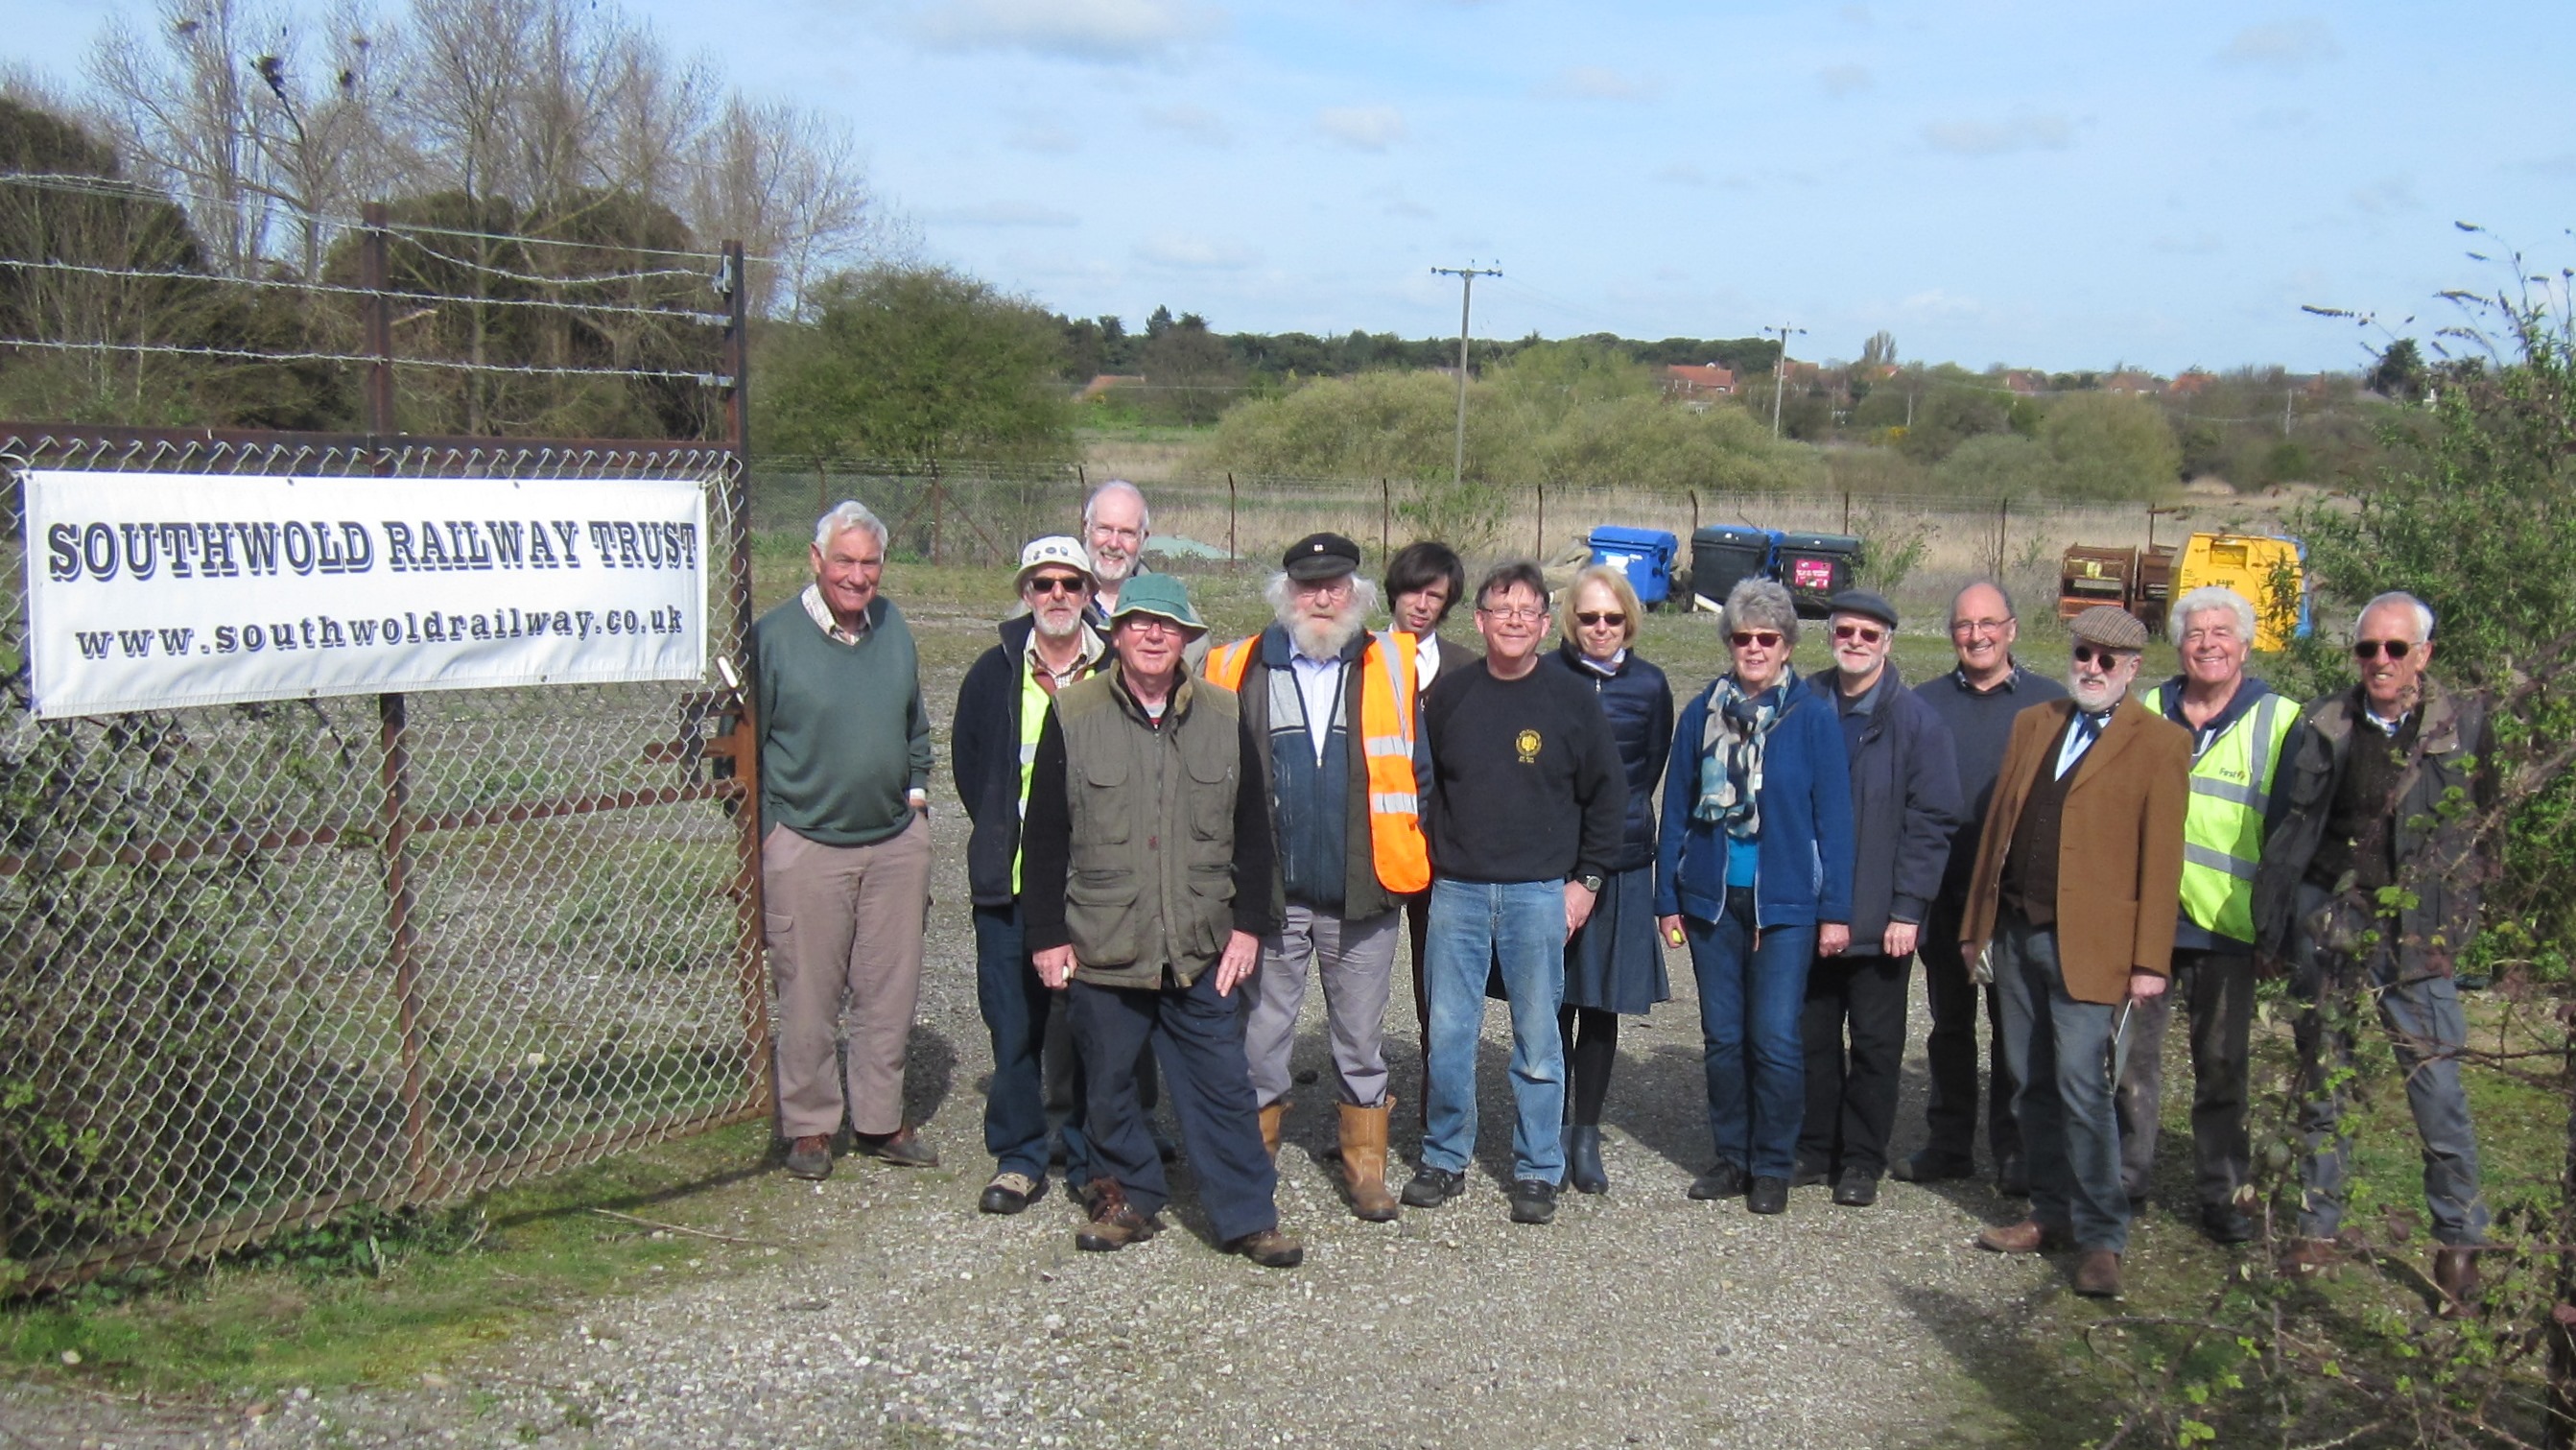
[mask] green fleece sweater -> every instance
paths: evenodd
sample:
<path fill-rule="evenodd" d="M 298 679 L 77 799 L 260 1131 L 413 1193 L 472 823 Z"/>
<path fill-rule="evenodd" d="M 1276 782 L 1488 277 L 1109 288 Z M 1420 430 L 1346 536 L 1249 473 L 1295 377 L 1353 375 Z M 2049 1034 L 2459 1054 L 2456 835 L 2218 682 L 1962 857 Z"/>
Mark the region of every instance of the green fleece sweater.
<path fill-rule="evenodd" d="M 752 631 L 750 649 L 760 740 L 762 829 L 783 824 L 807 839 L 834 846 L 866 845 L 890 838 L 909 824 L 908 790 L 926 788 L 932 764 L 929 724 L 920 693 L 915 644 L 899 610 L 881 596 L 868 606 L 869 629 L 856 646 L 827 637 L 794 597 L 760 617 Z"/>

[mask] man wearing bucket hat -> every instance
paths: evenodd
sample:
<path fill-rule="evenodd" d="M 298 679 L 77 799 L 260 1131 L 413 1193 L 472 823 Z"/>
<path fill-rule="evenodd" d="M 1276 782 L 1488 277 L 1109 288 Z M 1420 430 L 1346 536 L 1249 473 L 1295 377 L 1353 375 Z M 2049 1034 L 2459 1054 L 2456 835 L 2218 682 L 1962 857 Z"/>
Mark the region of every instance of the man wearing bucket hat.
<path fill-rule="evenodd" d="M 1429 863 L 1418 812 L 1421 776 L 1429 768 L 1416 725 L 1415 640 L 1407 633 L 1371 634 L 1366 628 L 1376 590 L 1358 574 L 1360 547 L 1345 536 L 1319 532 L 1289 547 L 1266 592 L 1277 617 L 1261 634 L 1210 653 L 1205 677 L 1234 691 L 1247 726 L 1266 745 L 1260 782 L 1272 804 L 1279 849 L 1282 930 L 1264 942 L 1261 968 L 1248 983 L 1246 1043 L 1265 1147 L 1276 1158 L 1291 1085 L 1291 1058 L 1310 962 L 1322 983 L 1338 1080 L 1340 1158 L 1354 1216 L 1377 1223 L 1396 1219 L 1399 1205 L 1384 1181 L 1390 1108 L 1383 1031 L 1403 896 L 1429 886 Z"/>
<path fill-rule="evenodd" d="M 1182 650 L 1206 630 L 1178 578 L 1153 573 L 1129 578 L 1109 620 L 1113 667 L 1058 693 L 1042 726 L 1032 766 L 1023 844 L 1022 911 L 1035 969 L 1049 987 L 1068 987 L 1067 1014 L 1086 1074 L 1085 1128 L 1092 1168 L 1089 1220 L 1076 1236 L 1077 1248 L 1110 1252 L 1153 1237 L 1169 1195 L 1165 1172 L 1137 1101 L 1136 1060 L 1148 1041 L 1159 1051 L 1210 1224 L 1223 1246 L 1269 1268 L 1299 1264 L 1303 1248 L 1277 1228 L 1275 1168 L 1263 1150 L 1235 991 L 1257 967 L 1261 941 L 1280 929 L 1270 887 L 1277 867 L 1260 747 L 1229 691 L 1191 676 Z"/>
<path fill-rule="evenodd" d="M 1058 692 L 1088 677 L 1107 662 L 1106 643 L 1084 618 L 1094 590 L 1090 559 L 1078 539 L 1058 534 L 1033 540 L 1022 549 L 1015 591 L 1026 611 L 1000 623 L 1000 640 L 971 666 L 960 690 L 952 726 L 952 760 L 956 789 L 971 821 L 966 863 L 978 954 L 978 1001 L 992 1040 L 994 1067 L 986 1098 L 984 1138 L 998 1168 L 978 1202 L 984 1213 L 1017 1213 L 1044 1191 L 1048 1125 L 1041 1064 L 1049 1054 L 1050 1022 L 1057 996 L 1040 981 L 1028 958 L 1018 901 L 1022 870 L 1021 827 L 1032 763 L 1048 704 Z M 1077 1185 L 1089 1180 L 1076 1091 L 1076 1118 L 1066 1124 L 1067 1180 Z M 1068 1058 L 1070 1045 L 1058 1031 L 1053 1051 Z"/>
<path fill-rule="evenodd" d="M 2192 747 L 2190 732 L 2127 698 L 2147 641 L 2144 627 L 2126 611 L 2097 605 L 2072 620 L 2071 699 L 2032 707 L 2017 716 L 1983 828 L 1961 931 L 1962 953 L 1971 963 L 1985 956 L 2002 1005 L 2002 1043 L 2019 1086 L 2015 1104 L 2029 1166 L 2033 1204 L 2027 1220 L 1980 1233 L 1978 1246 L 2001 1253 L 2032 1253 L 2069 1242 L 2082 1253 L 2073 1284 L 2079 1294 L 2118 1297 L 2129 1221 L 2114 1101 L 2126 1005 L 2164 992 L 2171 965 Z"/>

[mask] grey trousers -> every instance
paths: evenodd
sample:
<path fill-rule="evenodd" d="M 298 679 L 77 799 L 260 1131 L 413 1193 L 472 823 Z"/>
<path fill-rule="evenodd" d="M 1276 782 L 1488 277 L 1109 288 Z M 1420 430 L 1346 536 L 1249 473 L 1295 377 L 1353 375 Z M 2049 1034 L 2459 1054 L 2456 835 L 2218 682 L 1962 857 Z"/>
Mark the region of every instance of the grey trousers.
<path fill-rule="evenodd" d="M 1373 1109 L 1385 1100 L 1387 1077 L 1383 1033 L 1401 917 L 1399 910 L 1351 921 L 1301 904 L 1289 903 L 1281 932 L 1264 941 L 1259 969 L 1242 986 L 1246 1053 L 1256 1104 L 1264 1108 L 1287 1097 L 1292 1084 L 1291 1056 L 1311 963 L 1323 986 L 1332 1051 L 1340 1082 L 1339 1102 Z"/>
<path fill-rule="evenodd" d="M 2002 1046 L 2019 1087 L 2014 1103 L 2030 1177 L 2033 1219 L 2046 1226 L 2067 1229 L 2081 1249 L 2124 1252 L 2129 1224 L 2128 1200 L 2120 1179 L 2119 1134 L 2113 1100 L 2120 1006 L 2076 1001 L 2065 990 L 2054 931 L 2034 930 L 2018 913 L 2005 907 L 1999 913 L 1991 959 L 2003 1016 Z"/>
<path fill-rule="evenodd" d="M 2371 991 L 2391 1040 L 2420 1140 L 2424 1190 L 2437 1241 L 2454 1246 L 2484 1243 L 2490 1215 L 2480 1187 L 2480 1163 L 2457 1058 L 2466 1041 L 2466 1024 L 2454 982 L 2447 976 L 2400 982 L 2390 928 L 2382 928 L 2382 940 L 2363 962 L 2319 949 L 2299 930 L 2292 937 L 2294 985 L 2307 1005 L 2294 1025 L 2302 1072 L 2300 1127 L 2310 1154 L 2303 1164 L 2299 1231 L 2304 1237 L 2330 1238 L 2340 1225 L 2352 1138 L 2340 1128 L 2343 1091 L 2326 1085 L 2353 1061 L 2360 992 Z M 2326 901 L 2326 890 L 2302 883 L 2296 919 L 2306 922 Z M 2349 1016 L 2331 1026 L 2319 1005 L 2338 1001 Z"/>
<path fill-rule="evenodd" d="M 2136 1002 L 2130 1021 L 2125 1063 L 2117 1095 L 2124 1185 L 2133 1199 L 2146 1195 L 2157 1150 L 2164 1066 L 2164 1045 L 2177 996 L 2189 1017 L 2189 1045 L 2193 1079 L 2192 1131 L 2197 1201 L 2205 1210 L 2231 1206 L 2251 1175 L 2247 1113 L 2255 974 L 2250 946 L 2219 950 L 2177 950 L 2173 957 L 2173 979 L 2168 993 Z"/>
<path fill-rule="evenodd" d="M 779 1135 L 788 1138 L 837 1133 L 845 1109 L 854 1132 L 888 1134 L 902 1128 L 904 1068 L 921 975 L 931 849 L 929 825 L 917 812 L 903 831 L 881 843 L 841 848 L 812 841 L 783 826 L 770 828 L 763 841 L 764 926 L 777 999 L 778 1027 L 774 1050 Z M 846 1077 L 834 1070 L 838 1041 L 847 1035 Z"/>

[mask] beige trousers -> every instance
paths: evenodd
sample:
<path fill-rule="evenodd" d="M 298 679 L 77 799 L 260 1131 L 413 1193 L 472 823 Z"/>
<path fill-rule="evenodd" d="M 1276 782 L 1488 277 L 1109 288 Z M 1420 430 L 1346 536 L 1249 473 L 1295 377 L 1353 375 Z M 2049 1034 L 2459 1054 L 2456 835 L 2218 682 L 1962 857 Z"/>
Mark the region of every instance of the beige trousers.
<path fill-rule="evenodd" d="M 903 1128 L 904 1064 L 921 975 L 931 847 L 928 822 L 919 813 L 898 835 L 870 846 L 838 847 L 809 840 L 783 826 L 771 827 L 763 841 L 764 926 L 777 1001 L 776 1065 L 778 1133 L 785 1138 L 837 1133 L 845 1101 L 854 1132 L 883 1135 Z M 846 1083 L 834 1083 L 837 1047 L 847 1037 Z"/>

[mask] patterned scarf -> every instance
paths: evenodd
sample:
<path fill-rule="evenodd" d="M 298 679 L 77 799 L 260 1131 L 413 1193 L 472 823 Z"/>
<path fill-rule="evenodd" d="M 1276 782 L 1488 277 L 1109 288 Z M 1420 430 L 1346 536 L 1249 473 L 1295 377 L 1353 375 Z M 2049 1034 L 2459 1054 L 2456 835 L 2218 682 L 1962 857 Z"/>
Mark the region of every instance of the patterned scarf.
<path fill-rule="evenodd" d="M 1721 824 L 1730 838 L 1747 842 L 1759 837 L 1759 795 L 1763 784 L 1766 737 L 1784 710 L 1787 693 L 1798 678 L 1793 668 L 1784 667 L 1781 680 L 1757 695 L 1747 695 L 1731 672 L 1712 683 L 1701 748 L 1700 793 L 1692 813 L 1696 820 Z"/>

